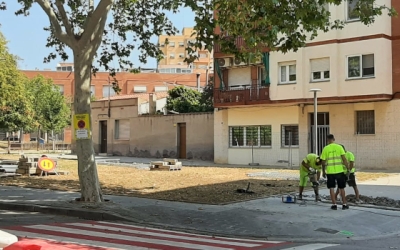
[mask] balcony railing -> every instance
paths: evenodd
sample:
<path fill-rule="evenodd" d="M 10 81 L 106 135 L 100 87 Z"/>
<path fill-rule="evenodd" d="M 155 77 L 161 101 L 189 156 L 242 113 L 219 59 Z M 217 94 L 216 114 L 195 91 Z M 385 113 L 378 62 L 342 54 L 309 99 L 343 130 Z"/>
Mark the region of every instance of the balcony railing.
<path fill-rule="evenodd" d="M 236 44 L 237 48 L 239 48 L 243 47 L 245 44 L 244 39 L 241 37 L 237 37 L 235 40 L 235 46 Z M 215 43 L 214 46 L 214 53 L 218 53 L 222 52 L 221 47 L 218 43 Z M 228 37 L 226 38 L 230 38 L 232 37 Z"/>
<path fill-rule="evenodd" d="M 266 86 L 259 84 L 255 85 L 248 85 L 232 87 L 228 87 L 227 89 L 223 89 L 215 88 L 214 91 L 214 106 L 217 107 L 231 106 L 242 105 L 247 105 L 267 103 L 270 101 L 269 94 L 269 86 Z"/>

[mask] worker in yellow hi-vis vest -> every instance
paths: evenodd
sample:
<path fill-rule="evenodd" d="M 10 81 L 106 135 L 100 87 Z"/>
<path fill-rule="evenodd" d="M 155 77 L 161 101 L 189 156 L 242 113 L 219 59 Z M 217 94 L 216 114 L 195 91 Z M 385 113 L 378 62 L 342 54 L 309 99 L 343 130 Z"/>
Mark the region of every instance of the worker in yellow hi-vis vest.
<path fill-rule="evenodd" d="M 344 145 L 340 145 L 344 148 L 346 158 L 349 164 L 349 167 L 350 171 L 348 172 L 346 167 L 344 167 L 344 172 L 346 173 L 347 179 L 347 184 L 351 187 L 353 187 L 355 193 L 356 199 L 355 203 L 362 203 L 361 199 L 360 201 L 360 196 L 356 181 L 355 174 L 355 157 L 353 153 L 349 151 L 346 151 Z M 338 200 L 339 189 L 337 189 L 336 192 L 336 200 Z"/>
<path fill-rule="evenodd" d="M 344 189 L 346 185 L 346 175 L 344 171 L 343 164 L 349 170 L 349 166 L 347 160 L 345 156 L 345 152 L 342 146 L 335 143 L 334 135 L 330 134 L 327 137 L 328 145 L 324 147 L 324 148 L 320 157 L 322 161 L 322 167 L 323 177 L 327 179 L 327 186 L 330 191 L 330 195 L 332 203 L 331 209 L 337 210 L 335 191 L 336 185 L 337 184 L 340 193 L 343 200 L 342 210 L 349 209 L 349 207 L 346 202 L 345 190 Z"/>
<path fill-rule="evenodd" d="M 317 172 L 317 170 L 320 174 L 321 170 L 321 161 L 318 155 L 317 154 L 313 154 L 311 153 L 306 156 L 303 160 L 300 166 L 300 173 L 299 194 L 298 199 L 300 200 L 304 199 L 302 194 L 304 190 L 304 187 L 306 187 L 309 179 L 312 184 L 312 186 L 314 190 L 315 195 L 315 199 L 316 201 L 320 201 L 318 186 L 319 186 Z"/>

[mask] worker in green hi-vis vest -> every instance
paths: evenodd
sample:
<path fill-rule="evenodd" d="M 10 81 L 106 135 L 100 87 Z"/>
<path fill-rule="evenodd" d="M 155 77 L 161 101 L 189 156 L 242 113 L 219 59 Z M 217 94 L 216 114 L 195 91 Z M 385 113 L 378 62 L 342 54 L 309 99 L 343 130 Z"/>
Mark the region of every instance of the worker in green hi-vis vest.
<path fill-rule="evenodd" d="M 355 172 L 355 157 L 353 153 L 349 151 L 346 151 L 346 150 L 343 144 L 342 146 L 345 152 L 345 156 L 349 164 L 350 173 L 348 173 L 347 169 L 344 165 L 344 171 L 347 177 L 347 184 L 351 187 L 353 187 L 355 193 L 356 199 L 355 203 L 362 203 L 361 199 L 360 201 L 360 196 L 356 181 Z M 336 191 L 336 200 L 338 200 L 339 190 L 338 188 Z"/>
<path fill-rule="evenodd" d="M 349 168 L 347 160 L 345 156 L 345 152 L 342 146 L 335 143 L 334 135 L 330 134 L 327 137 L 328 145 L 324 147 L 324 148 L 320 157 L 322 161 L 322 165 L 323 177 L 327 179 L 327 186 L 330 191 L 330 195 L 332 203 L 331 210 L 337 210 L 335 191 L 336 185 L 338 186 L 342 199 L 342 210 L 349 209 L 349 207 L 346 202 L 345 190 L 344 189 L 346 186 L 346 175 L 344 171 L 343 164 L 347 169 Z"/>

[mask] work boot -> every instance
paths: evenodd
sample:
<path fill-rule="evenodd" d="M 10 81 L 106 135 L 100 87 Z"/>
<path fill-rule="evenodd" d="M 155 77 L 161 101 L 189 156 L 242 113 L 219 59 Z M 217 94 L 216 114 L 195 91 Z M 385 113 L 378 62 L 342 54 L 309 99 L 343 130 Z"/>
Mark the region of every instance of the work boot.
<path fill-rule="evenodd" d="M 298 200 L 302 200 L 303 198 L 301 193 L 299 196 L 298 194 Z"/>
<path fill-rule="evenodd" d="M 342 205 L 342 210 L 346 210 L 350 208 L 349 207 L 348 205 Z"/>
<path fill-rule="evenodd" d="M 319 195 L 316 195 L 315 200 L 316 202 L 321 201 L 321 199 Z"/>
<path fill-rule="evenodd" d="M 337 210 L 337 205 L 332 205 L 331 208 L 333 210 Z"/>

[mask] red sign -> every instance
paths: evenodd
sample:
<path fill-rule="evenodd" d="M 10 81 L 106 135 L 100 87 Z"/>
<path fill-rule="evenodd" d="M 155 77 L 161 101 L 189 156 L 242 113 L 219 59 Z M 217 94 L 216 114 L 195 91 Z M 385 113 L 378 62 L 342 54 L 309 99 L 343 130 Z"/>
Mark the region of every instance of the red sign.
<path fill-rule="evenodd" d="M 54 170 L 56 166 L 56 164 L 52 159 L 45 157 L 41 157 L 38 162 L 38 166 L 42 171 L 46 172 L 50 172 Z"/>
<path fill-rule="evenodd" d="M 85 128 L 85 124 L 86 126 L 85 121 L 81 120 L 79 120 L 77 125 L 79 125 L 77 126 L 81 129 Z"/>

